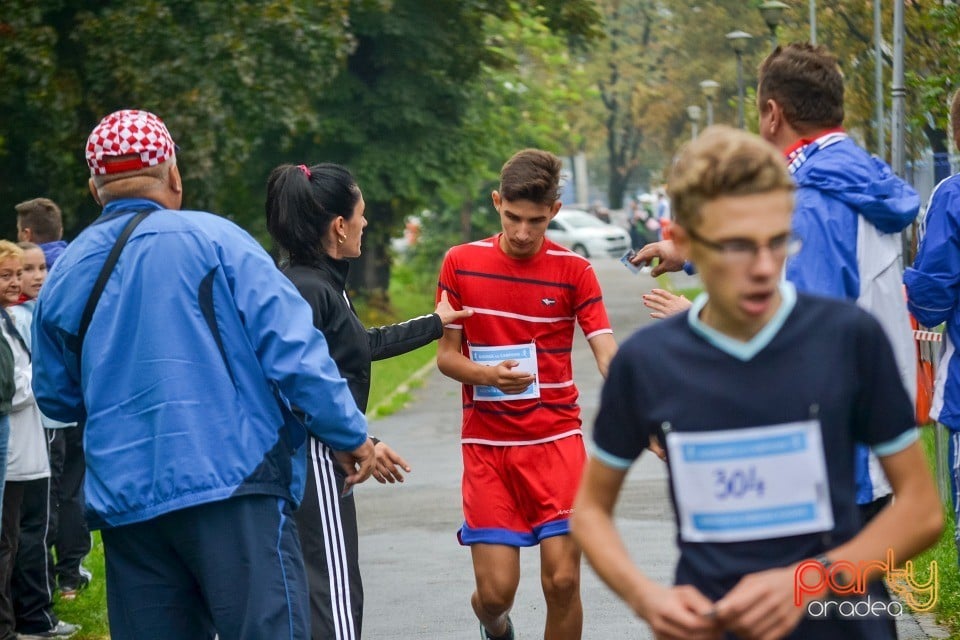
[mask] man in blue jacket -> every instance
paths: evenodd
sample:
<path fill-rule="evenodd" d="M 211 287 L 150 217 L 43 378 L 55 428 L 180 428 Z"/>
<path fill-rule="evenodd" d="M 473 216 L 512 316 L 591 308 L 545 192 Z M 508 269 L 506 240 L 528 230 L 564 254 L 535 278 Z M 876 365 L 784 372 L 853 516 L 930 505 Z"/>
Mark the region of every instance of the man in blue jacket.
<path fill-rule="evenodd" d="M 900 376 L 912 399 L 916 393 L 915 349 L 902 288 L 902 264 L 900 232 L 914 220 L 919 210 L 919 197 L 913 188 L 892 173 L 887 165 L 858 146 L 842 129 L 844 83 L 835 57 L 824 48 L 804 43 L 795 43 L 773 51 L 760 66 L 757 95 L 760 134 L 786 155 L 797 189 L 793 229 L 803 241 L 802 251 L 786 264 L 786 278 L 801 291 L 856 301 L 879 320 L 893 347 Z M 865 521 L 871 519 L 890 499 L 891 489 L 875 458 L 862 446 L 857 450 L 857 500 Z"/>
<path fill-rule="evenodd" d="M 947 322 L 941 359 L 938 365 L 930 416 L 950 429 L 949 454 L 955 516 L 960 523 L 960 469 L 957 462 L 960 449 L 960 361 L 956 357 L 956 345 L 960 343 L 960 173 L 946 179 L 937 185 L 931 196 L 922 225 L 924 230 L 913 267 L 906 270 L 904 278 L 908 293 L 910 310 L 921 324 L 931 327 Z M 960 146 L 960 90 L 953 96 L 950 107 L 951 130 L 954 143 Z M 956 533 L 955 541 L 960 550 L 960 533 Z"/>
<path fill-rule="evenodd" d="M 85 420 L 86 500 L 90 527 L 102 530 L 107 571 L 108 615 L 114 640 L 156 638 L 201 639 L 280 638 L 309 638 L 308 591 L 292 512 L 302 495 L 302 447 L 307 429 L 337 452 L 352 484 L 368 478 L 375 458 L 363 418 L 329 354 L 324 336 L 313 327 L 310 308 L 255 240 L 227 219 L 199 211 L 180 211 L 183 191 L 173 142 L 162 120 L 147 111 L 125 110 L 108 115 L 90 134 L 86 148 L 91 194 L 104 207 L 102 215 L 65 249 L 39 296 L 33 329 L 35 395 L 44 414 L 65 422 Z M 123 246 L 83 337 L 81 318 L 113 246 Z M 145 214 L 123 245 L 117 238 L 138 214 Z"/>
<path fill-rule="evenodd" d="M 783 152 L 797 186 L 793 231 L 802 241 L 802 250 L 786 262 L 785 277 L 802 292 L 853 300 L 877 317 L 892 345 L 901 378 L 911 397 L 915 397 L 916 382 L 914 345 L 901 283 L 902 264 L 900 232 L 914 220 L 919 210 L 919 195 L 884 163 L 858 146 L 843 129 L 843 79 L 835 57 L 821 46 L 797 42 L 773 51 L 760 65 L 757 95 L 760 135 Z M 864 521 L 871 519 L 890 499 L 891 489 L 877 462 L 865 447 L 858 447 L 856 460 L 857 500 Z M 642 248 L 633 259 L 638 264 L 659 256 L 662 262 L 651 271 L 654 276 L 668 270 L 679 270 L 684 263 L 671 244 L 659 243 Z M 662 302 L 665 308 L 679 300 L 660 291 L 643 298 Z"/>

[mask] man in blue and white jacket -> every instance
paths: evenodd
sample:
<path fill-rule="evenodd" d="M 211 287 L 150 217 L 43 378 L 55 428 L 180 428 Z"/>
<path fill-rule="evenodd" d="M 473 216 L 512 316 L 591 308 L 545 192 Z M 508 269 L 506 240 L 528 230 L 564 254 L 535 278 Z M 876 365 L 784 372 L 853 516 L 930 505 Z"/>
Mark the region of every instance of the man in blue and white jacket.
<path fill-rule="evenodd" d="M 104 208 L 102 215 L 67 247 L 39 295 L 33 329 L 35 395 L 44 414 L 64 422 L 85 420 L 86 502 L 91 527 L 102 530 L 107 570 L 108 612 L 113 639 L 158 637 L 183 639 L 259 637 L 301 639 L 309 638 L 307 586 L 292 512 L 302 495 L 303 444 L 307 430 L 335 450 L 352 484 L 368 478 L 375 458 L 363 418 L 329 354 L 323 335 L 313 327 L 310 308 L 252 237 L 224 218 L 198 211 L 180 211 L 183 190 L 172 139 L 161 119 L 146 111 L 123 110 L 105 117 L 89 136 L 86 149 L 92 195 Z M 77 336 L 82 314 L 107 257 L 126 224 L 139 212 L 151 212 L 132 232 L 107 282 L 82 345 Z"/>
<path fill-rule="evenodd" d="M 804 43 L 796 43 L 775 49 L 760 66 L 757 95 L 760 135 L 784 153 L 797 187 L 793 230 L 803 243 L 800 252 L 786 261 L 785 278 L 801 292 L 855 301 L 877 318 L 891 343 L 901 379 L 911 398 L 916 396 L 915 348 L 901 284 L 902 264 L 900 232 L 914 220 L 919 210 L 919 196 L 911 186 L 896 176 L 884 162 L 868 154 L 843 132 L 843 80 L 835 57 L 824 48 Z M 872 518 L 890 499 L 892 491 L 874 455 L 861 445 L 856 456 L 857 500 L 864 522 Z M 670 242 L 648 244 L 631 259 L 636 265 L 660 258 L 651 275 L 681 269 L 685 264 Z M 657 288 L 642 300 L 661 317 L 690 307 L 688 301 Z"/>
<path fill-rule="evenodd" d="M 916 394 L 915 348 L 902 288 L 902 264 L 900 232 L 915 219 L 919 210 L 919 196 L 913 188 L 895 175 L 883 161 L 869 155 L 842 130 L 844 82 L 835 57 L 824 48 L 804 43 L 796 43 L 775 49 L 760 66 L 757 95 L 760 135 L 784 152 L 797 188 L 793 228 L 804 244 L 800 252 L 786 263 L 786 277 L 799 291 L 852 300 L 878 318 L 893 348 L 900 376 L 912 399 Z M 864 447 L 859 447 L 856 461 L 857 501 L 865 521 L 871 519 L 890 499 L 891 489 L 874 456 Z"/>
<path fill-rule="evenodd" d="M 950 429 L 949 455 L 955 517 L 960 523 L 960 462 L 960 361 L 956 356 L 956 347 L 960 342 L 960 173 L 941 181 L 932 193 L 923 222 L 923 232 L 913 267 L 906 270 L 904 278 L 908 293 L 910 310 L 921 324 L 932 328 L 946 321 L 941 358 L 938 365 L 930 416 Z M 960 148 L 960 90 L 952 98 L 950 109 L 952 136 L 956 145 Z M 954 538 L 960 550 L 960 530 Z"/>

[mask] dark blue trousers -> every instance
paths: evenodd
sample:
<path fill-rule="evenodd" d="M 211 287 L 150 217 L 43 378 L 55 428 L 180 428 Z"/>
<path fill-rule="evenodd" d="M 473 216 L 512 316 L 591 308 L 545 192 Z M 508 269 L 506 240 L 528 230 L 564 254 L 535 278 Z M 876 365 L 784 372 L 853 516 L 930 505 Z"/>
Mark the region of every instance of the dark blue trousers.
<path fill-rule="evenodd" d="M 108 612 L 112 640 L 211 640 L 217 634 L 220 640 L 309 640 L 308 588 L 298 536 L 289 503 L 274 496 L 248 495 L 176 511 L 145 522 L 102 530 L 105 551 Z"/>

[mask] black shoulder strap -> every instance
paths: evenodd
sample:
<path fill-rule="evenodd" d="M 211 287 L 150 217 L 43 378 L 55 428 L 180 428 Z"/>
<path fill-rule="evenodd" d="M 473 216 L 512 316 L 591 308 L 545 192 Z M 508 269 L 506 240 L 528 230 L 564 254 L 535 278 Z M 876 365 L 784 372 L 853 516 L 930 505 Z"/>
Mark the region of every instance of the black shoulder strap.
<path fill-rule="evenodd" d="M 99 300 L 123 249 L 136 227 L 149 215 L 155 210 L 151 209 L 138 212 L 126 225 L 114 244 L 104 264 L 94 285 L 83 312 L 81 318 L 77 336 L 77 356 L 79 361 L 82 353 L 83 343 L 94 312 L 98 304 Z"/>

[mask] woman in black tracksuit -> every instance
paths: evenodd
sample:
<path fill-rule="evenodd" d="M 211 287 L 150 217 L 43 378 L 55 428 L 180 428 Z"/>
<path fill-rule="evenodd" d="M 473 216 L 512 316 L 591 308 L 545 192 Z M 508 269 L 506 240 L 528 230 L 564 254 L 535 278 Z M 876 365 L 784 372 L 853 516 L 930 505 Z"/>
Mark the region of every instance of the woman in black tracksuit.
<path fill-rule="evenodd" d="M 347 259 L 360 256 L 361 238 L 366 222 L 363 197 L 352 175 L 345 168 L 330 163 L 311 166 L 281 165 L 272 172 L 267 183 L 266 219 L 269 232 L 287 259 L 284 271 L 313 309 L 314 325 L 324 333 L 329 349 L 359 408 L 365 412 L 369 394 L 371 362 L 403 354 L 441 337 L 444 325 L 464 317 L 467 313 L 453 310 L 443 297 L 435 313 L 385 327 L 367 329 L 361 324 L 345 289 L 349 266 Z M 312 640 L 359 640 L 361 632 L 363 594 L 358 562 L 358 534 L 353 493 L 342 497 L 345 473 L 327 446 L 311 436 L 308 441 L 307 474 L 304 499 L 296 517 L 310 588 Z M 374 439 L 377 461 L 374 477 L 381 483 L 403 481 L 403 471 L 410 472 L 407 463 L 387 445 Z"/>

